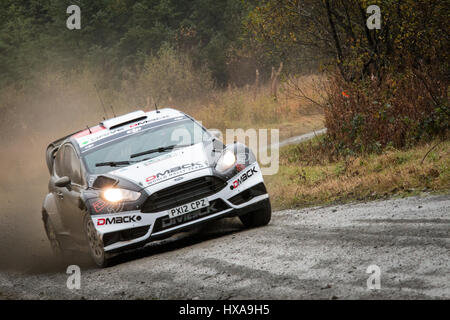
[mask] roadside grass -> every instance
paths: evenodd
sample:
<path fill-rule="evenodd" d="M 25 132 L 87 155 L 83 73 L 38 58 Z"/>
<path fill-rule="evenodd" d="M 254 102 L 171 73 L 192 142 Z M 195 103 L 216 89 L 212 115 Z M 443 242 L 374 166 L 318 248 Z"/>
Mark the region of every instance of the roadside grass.
<path fill-rule="evenodd" d="M 422 158 L 438 141 L 423 143 L 406 150 L 388 148 L 379 155 L 375 154 L 347 157 L 335 160 L 330 160 L 325 152 L 318 152 L 322 136 L 311 141 L 295 145 L 285 147 L 280 150 L 280 168 L 278 174 L 265 177 L 272 204 L 275 209 L 332 204 L 400 196 L 416 195 L 422 192 L 448 192 L 450 188 L 450 140 L 442 142 L 430 152 L 421 165 Z"/>

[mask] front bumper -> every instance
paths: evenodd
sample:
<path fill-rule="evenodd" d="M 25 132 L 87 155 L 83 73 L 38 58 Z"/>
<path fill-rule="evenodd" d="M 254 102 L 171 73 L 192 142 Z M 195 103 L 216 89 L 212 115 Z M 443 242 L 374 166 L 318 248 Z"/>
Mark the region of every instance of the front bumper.
<path fill-rule="evenodd" d="M 211 206 L 172 219 L 168 219 L 168 210 L 157 212 L 145 213 L 140 210 L 129 211 L 112 214 L 91 216 L 99 234 L 103 238 L 105 252 L 113 253 L 138 247 L 148 242 L 168 237 L 174 234 L 212 220 L 244 214 L 258 209 L 267 205 L 269 197 L 265 190 L 263 178 L 257 163 L 251 166 L 254 173 L 251 178 L 242 179 L 246 172 L 245 170 L 227 182 L 226 186 L 218 192 L 207 197 Z M 265 191 L 262 195 L 261 188 Z M 259 192 L 251 192 L 255 189 Z"/>

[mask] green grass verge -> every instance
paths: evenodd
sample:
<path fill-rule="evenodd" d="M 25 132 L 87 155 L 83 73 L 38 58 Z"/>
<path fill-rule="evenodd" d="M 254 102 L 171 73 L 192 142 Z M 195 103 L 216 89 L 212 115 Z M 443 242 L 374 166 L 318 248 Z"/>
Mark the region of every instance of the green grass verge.
<path fill-rule="evenodd" d="M 309 142 L 285 147 L 280 150 L 280 166 L 278 174 L 265 177 L 272 204 L 275 209 L 324 205 L 354 201 L 370 200 L 390 197 L 415 195 L 425 192 L 448 192 L 450 188 L 450 141 L 443 141 L 429 153 L 422 164 L 423 157 L 438 141 L 423 143 L 409 149 L 401 150 L 390 148 L 386 149 L 380 154 L 372 154 L 334 159 L 330 159 L 329 154 L 319 146 L 322 138 L 317 138 Z"/>

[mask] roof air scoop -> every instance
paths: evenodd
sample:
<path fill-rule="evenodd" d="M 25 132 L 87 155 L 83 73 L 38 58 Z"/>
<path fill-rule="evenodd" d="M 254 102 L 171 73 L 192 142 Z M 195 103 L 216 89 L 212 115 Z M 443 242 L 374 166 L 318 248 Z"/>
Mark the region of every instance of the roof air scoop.
<path fill-rule="evenodd" d="M 133 112 L 121 116 L 106 120 L 103 121 L 99 124 L 108 129 L 114 129 L 122 126 L 128 124 L 138 121 L 146 119 L 147 117 L 144 111 L 141 110 Z"/>

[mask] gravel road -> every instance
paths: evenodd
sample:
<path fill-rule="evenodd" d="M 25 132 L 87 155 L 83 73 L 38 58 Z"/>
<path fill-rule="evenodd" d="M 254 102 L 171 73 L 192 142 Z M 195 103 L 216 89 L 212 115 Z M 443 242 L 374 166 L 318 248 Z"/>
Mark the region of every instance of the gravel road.
<path fill-rule="evenodd" d="M 214 222 L 195 233 L 179 235 L 175 238 L 151 244 L 140 250 L 120 256 L 111 268 L 97 269 L 85 263 L 81 264 L 81 289 L 70 290 L 66 288 L 67 275 L 64 268 L 57 269 L 47 268 L 43 271 L 0 271 L 0 299 L 191 299 L 417 299 L 450 299 L 450 195 L 427 196 L 402 199 L 274 212 L 272 221 L 269 226 L 250 230 L 243 229 L 238 219 L 230 219 Z M 377 290 L 367 290 L 368 265 L 378 265 L 381 271 L 381 288 Z"/>

